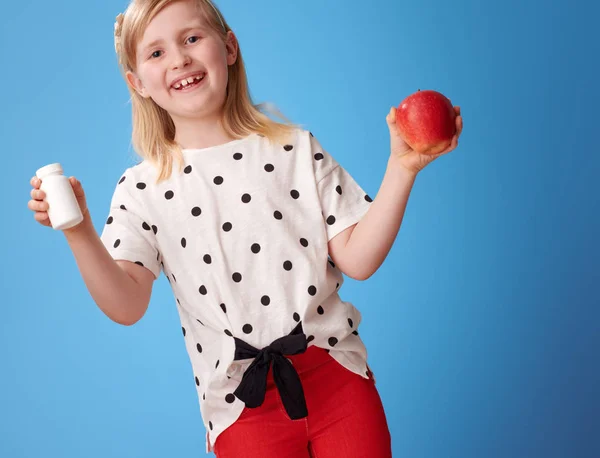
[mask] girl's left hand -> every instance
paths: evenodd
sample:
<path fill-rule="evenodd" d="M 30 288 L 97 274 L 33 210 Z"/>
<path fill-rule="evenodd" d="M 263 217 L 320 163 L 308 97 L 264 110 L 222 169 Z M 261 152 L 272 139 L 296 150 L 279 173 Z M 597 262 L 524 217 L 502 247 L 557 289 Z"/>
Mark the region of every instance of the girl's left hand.
<path fill-rule="evenodd" d="M 463 126 L 462 116 L 460 114 L 460 107 L 456 106 L 454 108 L 456 115 L 456 132 L 449 147 L 445 150 L 435 155 L 431 155 L 419 153 L 411 149 L 401 136 L 396 124 L 396 108 L 392 107 L 386 119 L 390 131 L 391 151 L 391 157 L 399 162 L 401 166 L 410 172 L 415 174 L 422 170 L 427 165 L 439 157 L 452 151 L 457 147 L 459 138 L 461 134 Z"/>

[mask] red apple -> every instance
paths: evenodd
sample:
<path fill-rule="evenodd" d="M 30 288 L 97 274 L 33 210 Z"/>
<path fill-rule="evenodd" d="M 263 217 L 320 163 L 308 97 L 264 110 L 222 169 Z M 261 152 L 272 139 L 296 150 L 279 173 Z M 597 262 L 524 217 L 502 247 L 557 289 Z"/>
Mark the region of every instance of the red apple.
<path fill-rule="evenodd" d="M 403 100 L 396 111 L 396 124 L 403 139 L 413 150 L 423 154 L 435 155 L 445 150 L 451 143 L 452 139 L 456 132 L 456 126 L 455 122 L 456 114 L 450 100 L 441 93 L 431 90 L 419 90 Z"/>

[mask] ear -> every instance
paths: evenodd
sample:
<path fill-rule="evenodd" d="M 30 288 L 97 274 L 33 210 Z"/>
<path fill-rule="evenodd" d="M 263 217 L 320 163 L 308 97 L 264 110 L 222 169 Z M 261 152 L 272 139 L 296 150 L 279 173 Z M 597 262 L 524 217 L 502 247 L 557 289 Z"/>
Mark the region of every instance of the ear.
<path fill-rule="evenodd" d="M 132 71 L 126 71 L 126 78 L 130 86 L 135 89 L 138 94 L 144 98 L 148 98 L 147 92 L 143 85 L 142 81 Z"/>
<path fill-rule="evenodd" d="M 225 43 L 227 55 L 227 64 L 232 65 L 236 62 L 238 53 L 238 44 L 237 39 L 235 35 L 232 31 L 227 31 L 227 37 Z"/>

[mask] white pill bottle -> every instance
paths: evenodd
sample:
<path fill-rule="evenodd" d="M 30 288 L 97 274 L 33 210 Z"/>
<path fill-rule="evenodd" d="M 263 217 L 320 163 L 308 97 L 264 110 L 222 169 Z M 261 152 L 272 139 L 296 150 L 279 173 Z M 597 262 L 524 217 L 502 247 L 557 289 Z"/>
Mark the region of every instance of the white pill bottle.
<path fill-rule="evenodd" d="M 41 181 L 40 189 L 47 195 L 45 199 L 49 206 L 48 215 L 53 228 L 56 230 L 63 230 L 68 229 L 78 224 L 83 220 L 83 216 L 69 180 L 63 173 L 63 169 L 60 163 L 54 163 L 45 166 L 37 170 L 36 175 Z"/>

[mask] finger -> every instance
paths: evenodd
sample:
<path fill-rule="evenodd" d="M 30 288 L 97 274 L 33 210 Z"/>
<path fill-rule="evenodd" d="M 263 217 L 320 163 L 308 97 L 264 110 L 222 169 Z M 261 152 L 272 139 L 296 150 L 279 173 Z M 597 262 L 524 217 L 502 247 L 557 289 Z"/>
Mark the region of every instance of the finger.
<path fill-rule="evenodd" d="M 457 134 L 459 137 L 462 132 L 463 127 L 463 123 L 462 116 L 458 116 L 456 120 L 457 130 Z"/>
<path fill-rule="evenodd" d="M 45 212 L 47 211 L 49 207 L 48 203 L 44 201 L 30 200 L 28 203 L 28 208 L 33 211 L 40 212 Z"/>
<path fill-rule="evenodd" d="M 40 187 L 41 183 L 41 179 L 40 181 L 38 177 L 37 179 L 37 176 L 35 176 L 31 178 L 30 183 L 32 187 L 36 188 L 36 189 Z"/>
<path fill-rule="evenodd" d="M 69 178 L 69 180 L 72 186 L 74 192 L 77 197 L 81 197 L 85 195 L 84 194 L 83 188 L 80 181 L 75 178 L 73 176 Z"/>
<path fill-rule="evenodd" d="M 396 109 L 395 107 L 391 107 L 386 117 L 386 121 L 388 125 L 388 126 L 393 127 L 391 126 L 395 125 L 396 117 Z"/>
<path fill-rule="evenodd" d="M 460 115 L 460 106 L 456 106 L 455 105 L 454 110 L 457 116 Z"/>
<path fill-rule="evenodd" d="M 452 142 L 449 148 L 449 151 L 455 150 L 458 145 L 458 135 L 455 135 L 452 140 Z"/>
<path fill-rule="evenodd" d="M 34 213 L 34 219 L 39 222 L 42 223 L 49 223 L 49 218 L 47 212 L 38 212 Z"/>
<path fill-rule="evenodd" d="M 32 189 L 30 194 L 31 194 L 32 199 L 37 200 L 43 200 L 46 196 L 47 195 L 43 191 L 36 188 L 35 188 L 33 189 Z"/>
<path fill-rule="evenodd" d="M 439 155 L 443 155 L 448 153 L 454 150 L 458 145 L 458 135 L 455 135 L 452 139 L 451 144 Z"/>

